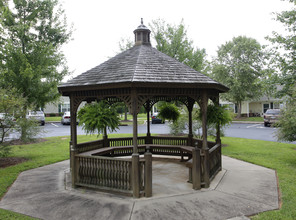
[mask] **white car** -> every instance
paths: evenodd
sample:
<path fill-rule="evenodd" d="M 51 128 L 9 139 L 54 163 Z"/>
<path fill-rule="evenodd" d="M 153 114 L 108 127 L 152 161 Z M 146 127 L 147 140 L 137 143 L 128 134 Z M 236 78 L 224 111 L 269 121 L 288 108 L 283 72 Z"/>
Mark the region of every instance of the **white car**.
<path fill-rule="evenodd" d="M 43 111 L 29 111 L 27 114 L 26 118 L 29 119 L 33 119 L 39 122 L 40 124 L 40 125 L 44 126 L 45 124 L 45 116 Z"/>
<path fill-rule="evenodd" d="M 69 112 L 65 112 L 62 117 L 61 122 L 61 124 L 65 125 L 68 124 L 70 125 L 71 121 L 70 112 L 68 111 Z"/>
<path fill-rule="evenodd" d="M 15 119 L 13 116 L 6 113 L 0 113 L 0 125 L 6 127 L 10 127 L 14 124 L 16 120 Z"/>

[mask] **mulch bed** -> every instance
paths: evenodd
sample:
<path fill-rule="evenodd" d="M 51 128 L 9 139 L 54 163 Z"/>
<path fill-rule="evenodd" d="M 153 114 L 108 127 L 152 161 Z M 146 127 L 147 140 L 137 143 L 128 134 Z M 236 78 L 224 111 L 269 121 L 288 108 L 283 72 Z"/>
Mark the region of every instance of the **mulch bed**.
<path fill-rule="evenodd" d="M 9 157 L 5 158 L 0 158 L 0 168 L 3 168 L 19 164 L 20 163 L 22 163 L 28 160 L 27 158 L 17 157 Z"/>

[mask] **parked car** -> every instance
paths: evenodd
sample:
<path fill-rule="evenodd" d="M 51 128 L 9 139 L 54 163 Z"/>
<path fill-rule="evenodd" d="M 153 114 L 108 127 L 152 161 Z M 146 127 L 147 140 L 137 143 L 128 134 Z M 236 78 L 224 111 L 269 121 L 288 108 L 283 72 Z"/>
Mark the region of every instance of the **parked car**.
<path fill-rule="evenodd" d="M 66 125 L 66 124 L 70 125 L 71 121 L 70 112 L 68 111 L 64 113 L 61 120 L 61 124 Z"/>
<path fill-rule="evenodd" d="M 270 127 L 270 125 L 275 123 L 279 120 L 280 114 L 280 109 L 268 109 L 264 114 L 264 125 L 265 127 L 269 125 Z"/>
<path fill-rule="evenodd" d="M 158 118 L 158 113 L 154 113 L 152 117 L 152 124 L 163 124 L 166 122 L 164 121 L 160 118 Z"/>
<path fill-rule="evenodd" d="M 45 115 L 43 111 L 29 111 L 26 116 L 27 119 L 34 119 L 40 123 L 40 125 L 44 126 L 45 124 Z"/>
<path fill-rule="evenodd" d="M 12 115 L 5 113 L 0 113 L 0 125 L 6 127 L 11 127 L 16 120 Z"/>
<path fill-rule="evenodd" d="M 64 113 L 61 119 L 61 124 L 66 125 L 70 125 L 71 121 L 71 116 L 69 111 L 68 111 Z M 78 120 L 77 122 L 77 126 L 79 124 Z"/>

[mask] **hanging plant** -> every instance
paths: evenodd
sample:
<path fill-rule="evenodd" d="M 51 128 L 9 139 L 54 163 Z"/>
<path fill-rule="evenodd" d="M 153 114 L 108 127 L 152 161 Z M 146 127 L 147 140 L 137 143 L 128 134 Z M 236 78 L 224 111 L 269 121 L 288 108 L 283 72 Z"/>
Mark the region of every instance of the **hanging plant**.
<path fill-rule="evenodd" d="M 119 118 L 115 108 L 111 106 L 110 107 L 106 101 L 99 101 L 101 102 L 97 102 L 85 105 L 84 107 L 80 109 L 77 116 L 80 121 L 80 124 L 82 124 L 84 130 L 89 134 L 93 134 L 97 132 L 99 136 L 101 134 L 102 134 L 106 135 L 107 129 L 111 132 L 116 130 L 118 128 L 119 124 Z"/>
<path fill-rule="evenodd" d="M 180 116 L 180 113 L 177 107 L 173 104 L 169 103 L 165 103 L 165 104 L 161 106 L 160 111 L 158 116 L 163 120 L 167 120 L 166 119 L 170 121 L 174 121 L 173 122 L 177 121 Z"/>

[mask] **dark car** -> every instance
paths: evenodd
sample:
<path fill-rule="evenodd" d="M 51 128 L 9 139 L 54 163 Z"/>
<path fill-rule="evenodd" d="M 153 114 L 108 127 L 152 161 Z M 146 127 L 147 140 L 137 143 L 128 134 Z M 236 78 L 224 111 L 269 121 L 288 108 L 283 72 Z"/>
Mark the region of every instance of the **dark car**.
<path fill-rule="evenodd" d="M 275 123 L 279 120 L 280 114 L 280 109 L 268 109 L 264 114 L 264 126 L 270 126 L 270 125 Z"/>
<path fill-rule="evenodd" d="M 154 113 L 152 117 L 152 124 L 163 124 L 166 122 L 164 121 L 160 118 L 158 118 L 158 113 Z"/>

